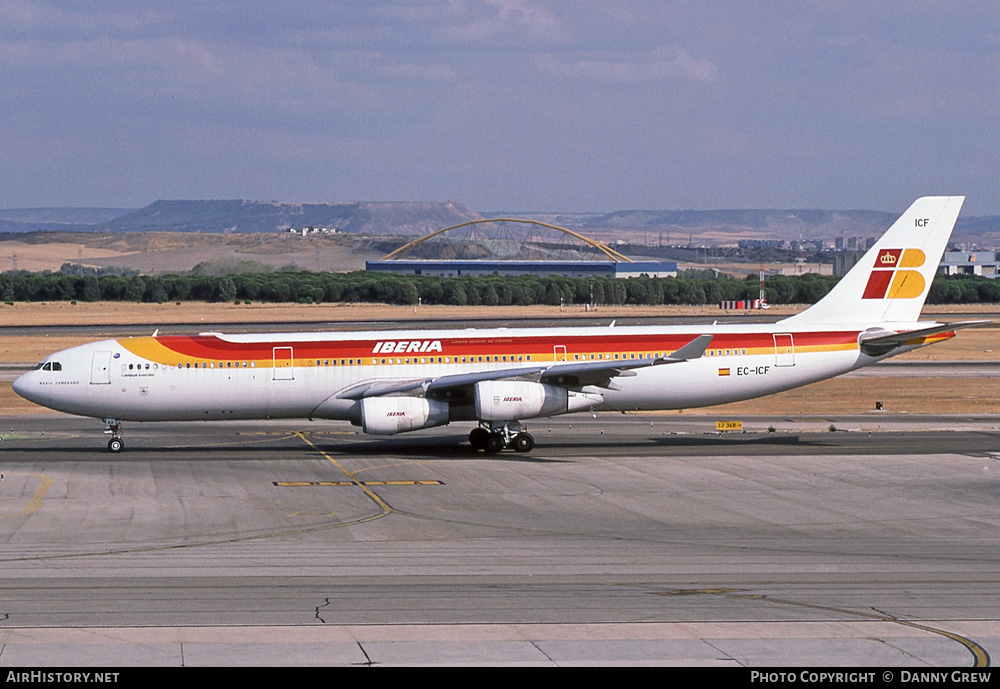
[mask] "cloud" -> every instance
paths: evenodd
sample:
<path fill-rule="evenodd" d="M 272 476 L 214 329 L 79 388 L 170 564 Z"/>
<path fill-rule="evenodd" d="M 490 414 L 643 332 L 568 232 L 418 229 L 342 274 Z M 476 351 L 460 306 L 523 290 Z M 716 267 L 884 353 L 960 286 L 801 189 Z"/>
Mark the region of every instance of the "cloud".
<path fill-rule="evenodd" d="M 697 59 L 683 49 L 672 47 L 660 47 L 637 55 L 631 54 L 623 56 L 616 52 L 578 52 L 567 55 L 542 54 L 536 57 L 535 64 L 544 72 L 561 78 L 621 84 L 644 83 L 679 79 L 695 82 L 710 82 L 718 79 L 719 71 L 716 65 L 710 61 Z"/>
<path fill-rule="evenodd" d="M 548 42 L 561 42 L 569 40 L 570 36 L 555 13 L 534 6 L 524 0 L 488 0 L 485 4 L 463 0 L 449 0 L 448 11 L 439 18 L 448 24 L 435 33 L 443 39 L 456 42 L 481 42 L 501 39 L 520 44 L 526 40 L 541 39 Z"/>

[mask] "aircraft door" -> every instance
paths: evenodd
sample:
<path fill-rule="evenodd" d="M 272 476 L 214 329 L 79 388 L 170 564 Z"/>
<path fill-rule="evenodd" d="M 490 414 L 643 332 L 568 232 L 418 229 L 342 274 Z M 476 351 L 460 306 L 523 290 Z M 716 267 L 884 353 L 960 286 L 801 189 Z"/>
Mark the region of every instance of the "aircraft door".
<path fill-rule="evenodd" d="M 776 360 L 775 366 L 779 367 L 787 367 L 795 365 L 794 352 L 794 344 L 792 334 L 789 333 L 785 334 L 773 334 L 775 350 Z"/>
<path fill-rule="evenodd" d="M 110 384 L 110 370 L 112 353 L 109 351 L 100 351 L 94 353 L 92 358 L 91 377 L 90 384 Z"/>
<path fill-rule="evenodd" d="M 273 347 L 273 380 L 290 380 L 294 379 L 293 355 L 293 347 Z"/>
<path fill-rule="evenodd" d="M 555 345 L 553 349 L 554 349 L 554 362 L 567 362 L 567 349 L 565 345 Z"/>

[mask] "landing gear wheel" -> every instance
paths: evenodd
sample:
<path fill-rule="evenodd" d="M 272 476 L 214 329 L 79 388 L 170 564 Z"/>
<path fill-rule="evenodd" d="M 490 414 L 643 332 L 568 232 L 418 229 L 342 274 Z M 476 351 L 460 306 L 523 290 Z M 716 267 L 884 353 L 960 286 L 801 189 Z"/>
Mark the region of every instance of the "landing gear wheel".
<path fill-rule="evenodd" d="M 118 438 L 113 438 L 108 441 L 108 447 L 109 451 L 113 453 L 117 453 L 121 452 L 124 448 L 124 443 L 122 439 Z"/>
<path fill-rule="evenodd" d="M 504 442 L 502 437 L 500 434 L 490 433 L 486 439 L 484 450 L 488 453 L 498 453 L 504 446 Z"/>
<path fill-rule="evenodd" d="M 485 429 L 480 427 L 472 430 L 469 435 L 469 440 L 470 444 L 474 450 L 482 450 L 486 448 L 488 439 L 491 433 Z"/>
<path fill-rule="evenodd" d="M 513 440 L 512 445 L 517 452 L 528 452 L 532 450 L 534 446 L 534 439 L 530 434 L 522 432 L 516 435 Z"/>

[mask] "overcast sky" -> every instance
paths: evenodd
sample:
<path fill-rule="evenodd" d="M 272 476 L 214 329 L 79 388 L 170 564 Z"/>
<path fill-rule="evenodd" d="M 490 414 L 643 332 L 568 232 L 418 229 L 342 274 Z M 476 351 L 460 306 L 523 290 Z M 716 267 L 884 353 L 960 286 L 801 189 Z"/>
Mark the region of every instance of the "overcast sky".
<path fill-rule="evenodd" d="M 966 194 L 965 215 L 1000 214 L 1000 9 L 995 2 L 844 2 L 837 0 L 647 2 L 498 0 L 337 1 L 81 0 L 0 0 L 0 207 L 71 206 L 140 207 L 157 199 L 218 198 L 293 201 L 459 201 L 482 211 L 607 211 L 620 209 L 827 208 L 901 211 L 920 194 Z"/>

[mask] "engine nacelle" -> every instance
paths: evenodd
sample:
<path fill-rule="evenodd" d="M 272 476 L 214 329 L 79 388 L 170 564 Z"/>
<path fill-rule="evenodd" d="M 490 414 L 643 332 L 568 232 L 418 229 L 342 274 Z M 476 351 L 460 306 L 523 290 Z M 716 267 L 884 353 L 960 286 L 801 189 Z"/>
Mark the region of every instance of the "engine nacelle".
<path fill-rule="evenodd" d="M 549 416 L 591 408 L 604 402 L 601 394 L 570 391 L 565 388 L 526 381 L 483 381 L 475 385 L 475 406 L 477 418 L 486 421 L 506 421 Z"/>
<path fill-rule="evenodd" d="M 449 424 L 449 405 L 445 402 L 416 397 L 373 397 L 364 399 L 360 402 L 362 427 L 363 432 L 367 434 L 388 435 Z"/>

